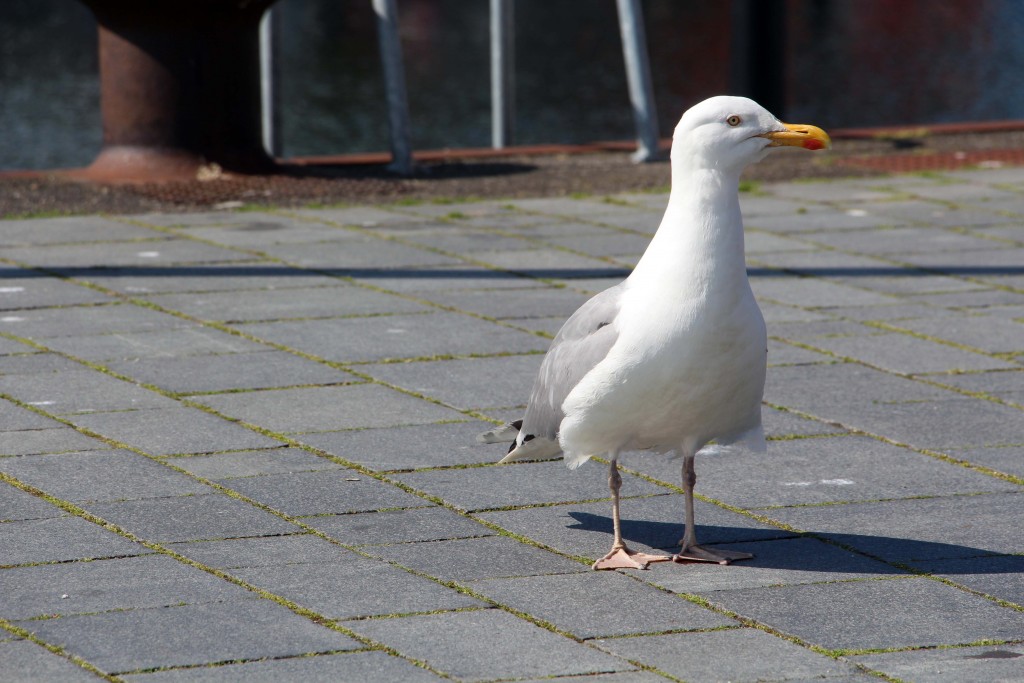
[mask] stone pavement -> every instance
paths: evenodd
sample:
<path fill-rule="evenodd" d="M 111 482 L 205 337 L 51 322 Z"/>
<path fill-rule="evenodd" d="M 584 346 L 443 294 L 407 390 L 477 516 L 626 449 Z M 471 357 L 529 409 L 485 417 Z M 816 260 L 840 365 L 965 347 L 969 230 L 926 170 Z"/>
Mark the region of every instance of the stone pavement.
<path fill-rule="evenodd" d="M 698 522 L 702 539 L 756 553 L 756 559 L 729 567 L 658 564 L 647 571 L 591 572 L 587 564 L 611 543 L 606 467 L 596 462 L 569 473 L 559 461 L 495 466 L 504 449 L 472 441 L 489 424 L 518 416 L 551 334 L 587 296 L 621 279 L 645 247 L 667 198 L 654 195 L 4 221 L 0 228 L 0 678 L 4 681 L 459 681 L 558 680 L 575 683 L 682 681 L 1024 681 L 1024 171 L 1007 168 L 915 176 L 766 186 L 744 194 L 751 274 L 771 335 L 765 413 L 770 453 L 698 458 Z M 658 456 L 626 454 L 624 534 L 635 547 L 670 549 L 682 533 L 679 463 Z"/>

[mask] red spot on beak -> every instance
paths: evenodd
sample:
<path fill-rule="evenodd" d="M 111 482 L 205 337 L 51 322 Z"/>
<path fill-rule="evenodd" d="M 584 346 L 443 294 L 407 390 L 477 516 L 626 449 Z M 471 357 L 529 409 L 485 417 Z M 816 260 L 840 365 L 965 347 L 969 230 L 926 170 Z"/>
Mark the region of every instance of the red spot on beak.
<path fill-rule="evenodd" d="M 814 151 L 822 149 L 824 145 L 821 141 L 812 138 L 807 140 L 803 142 L 803 147 L 809 150 Z"/>

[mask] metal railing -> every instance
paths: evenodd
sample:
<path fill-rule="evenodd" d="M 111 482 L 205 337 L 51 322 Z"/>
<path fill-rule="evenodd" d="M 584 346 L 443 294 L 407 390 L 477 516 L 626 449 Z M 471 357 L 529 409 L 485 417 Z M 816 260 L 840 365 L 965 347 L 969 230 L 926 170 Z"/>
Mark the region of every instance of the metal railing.
<path fill-rule="evenodd" d="M 616 0 L 624 61 L 636 131 L 637 149 L 632 158 L 637 162 L 650 161 L 658 157 L 658 125 L 640 0 Z M 405 176 L 413 170 L 410 120 L 402 53 L 398 27 L 397 0 L 372 0 L 376 21 L 387 103 L 391 159 L 390 169 Z M 499 150 L 514 144 L 515 118 L 514 0 L 490 0 L 490 30 L 492 146 Z M 275 156 L 280 156 L 279 122 L 274 92 L 276 80 L 274 53 L 275 25 L 272 9 L 267 11 L 260 26 L 260 60 L 261 68 L 263 139 L 268 152 Z"/>

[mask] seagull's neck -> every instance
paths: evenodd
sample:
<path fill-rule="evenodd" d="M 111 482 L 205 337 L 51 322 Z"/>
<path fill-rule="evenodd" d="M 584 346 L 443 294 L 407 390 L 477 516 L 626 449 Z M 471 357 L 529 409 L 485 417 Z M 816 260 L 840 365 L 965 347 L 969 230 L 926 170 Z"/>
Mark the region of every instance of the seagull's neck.
<path fill-rule="evenodd" d="M 630 277 L 635 285 L 675 282 L 690 289 L 704 290 L 724 282 L 734 282 L 738 279 L 746 280 L 743 229 L 738 195 L 739 173 L 720 169 L 695 169 L 679 168 L 674 163 L 671 193 L 664 217 L 656 234 Z"/>

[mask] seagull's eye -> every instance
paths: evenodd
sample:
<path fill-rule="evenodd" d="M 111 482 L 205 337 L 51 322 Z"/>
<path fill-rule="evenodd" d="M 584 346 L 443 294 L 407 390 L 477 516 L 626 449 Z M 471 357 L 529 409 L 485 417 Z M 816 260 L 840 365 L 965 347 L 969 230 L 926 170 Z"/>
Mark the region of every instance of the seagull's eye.
<path fill-rule="evenodd" d="M 737 115 L 730 115 L 726 120 L 726 122 L 729 126 L 734 127 L 738 126 L 742 121 L 741 117 Z"/>

